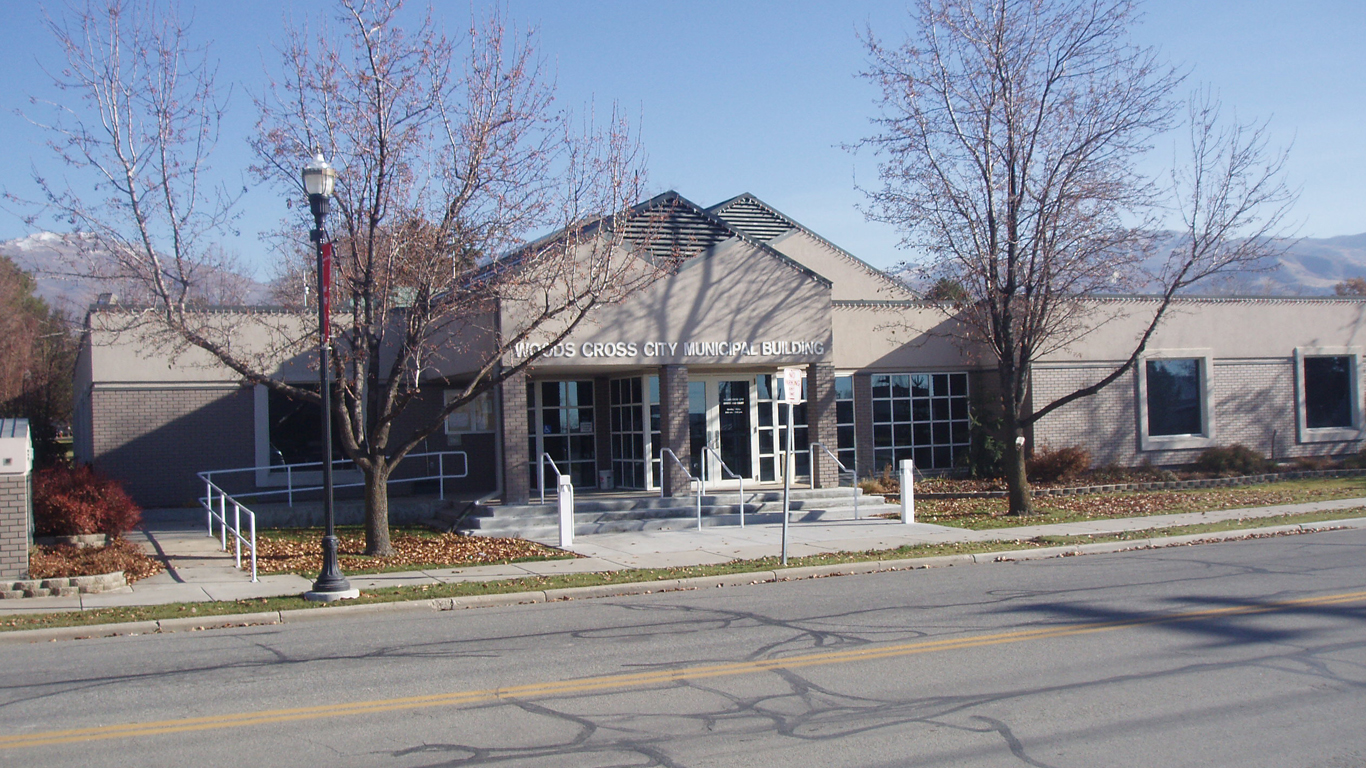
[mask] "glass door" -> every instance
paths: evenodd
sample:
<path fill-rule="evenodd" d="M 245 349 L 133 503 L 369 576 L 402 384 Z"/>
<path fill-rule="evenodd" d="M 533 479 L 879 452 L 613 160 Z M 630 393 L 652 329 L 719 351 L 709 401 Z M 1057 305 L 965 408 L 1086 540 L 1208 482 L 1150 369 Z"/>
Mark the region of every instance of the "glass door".
<path fill-rule="evenodd" d="M 752 395 L 753 381 L 748 379 L 694 379 L 689 382 L 689 430 L 692 473 L 706 481 L 708 487 L 737 486 L 738 480 L 727 474 L 721 467 L 722 461 L 732 473 L 747 480 L 753 478 L 754 450 L 754 399 Z"/>

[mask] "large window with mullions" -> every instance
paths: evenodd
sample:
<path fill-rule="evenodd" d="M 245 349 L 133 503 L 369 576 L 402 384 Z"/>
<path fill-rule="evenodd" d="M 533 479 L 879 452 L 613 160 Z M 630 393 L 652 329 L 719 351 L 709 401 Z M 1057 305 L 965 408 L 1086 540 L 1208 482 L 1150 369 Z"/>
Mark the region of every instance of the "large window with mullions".
<path fill-rule="evenodd" d="M 549 455 L 561 472 L 569 474 L 575 487 L 596 487 L 596 449 L 593 381 L 581 381 L 550 381 L 528 382 L 528 403 L 529 447 L 531 462 L 531 484 L 533 491 L 538 491 L 538 465 L 543 453 Z M 546 465 L 546 490 L 553 491 L 555 481 L 553 469 Z"/>
<path fill-rule="evenodd" d="M 962 372 L 942 373 L 875 374 L 872 378 L 872 417 L 875 473 L 890 465 L 896 467 L 903 459 L 914 459 L 917 469 L 952 469 L 970 445 L 969 395 L 967 374 Z"/>

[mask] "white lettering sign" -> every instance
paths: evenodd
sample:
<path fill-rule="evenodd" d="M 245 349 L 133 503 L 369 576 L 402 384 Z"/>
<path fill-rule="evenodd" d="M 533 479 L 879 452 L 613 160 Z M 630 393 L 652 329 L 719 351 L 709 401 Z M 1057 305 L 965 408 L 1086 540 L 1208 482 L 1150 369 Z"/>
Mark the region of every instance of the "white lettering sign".
<path fill-rule="evenodd" d="M 825 342 L 798 340 L 765 340 L 767 341 L 647 342 L 566 342 L 550 346 L 528 342 L 517 343 L 512 351 L 514 357 L 525 358 L 540 353 L 547 358 L 601 358 L 718 357 L 771 357 L 816 356 L 825 354 Z"/>

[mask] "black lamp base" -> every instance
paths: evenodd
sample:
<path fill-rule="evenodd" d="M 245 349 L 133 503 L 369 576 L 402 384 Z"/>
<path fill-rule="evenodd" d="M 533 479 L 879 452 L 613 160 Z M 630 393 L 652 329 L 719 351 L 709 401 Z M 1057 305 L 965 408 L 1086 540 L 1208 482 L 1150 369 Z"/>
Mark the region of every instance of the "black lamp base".
<path fill-rule="evenodd" d="M 340 570 L 338 563 L 338 539 L 334 536 L 325 536 L 322 541 L 323 568 L 311 591 L 305 593 L 304 597 L 309 600 L 326 602 L 344 599 L 353 599 L 359 597 L 359 590 L 352 587 Z"/>

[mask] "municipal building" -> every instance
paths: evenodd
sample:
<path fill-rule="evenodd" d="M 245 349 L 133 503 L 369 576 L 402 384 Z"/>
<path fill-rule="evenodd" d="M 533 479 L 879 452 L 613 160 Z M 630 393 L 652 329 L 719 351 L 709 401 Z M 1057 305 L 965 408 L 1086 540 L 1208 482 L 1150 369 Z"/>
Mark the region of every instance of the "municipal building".
<path fill-rule="evenodd" d="M 996 373 L 990 356 L 967 340 L 949 308 L 920 299 L 900 283 L 747 193 L 706 209 L 670 192 L 645 205 L 668 206 L 667 236 L 644 247 L 683 256 L 679 268 L 623 302 L 600 307 L 563 342 L 545 350 L 530 343 L 512 347 L 504 365 L 541 351 L 534 364 L 453 414 L 423 450 L 463 452 L 468 467 L 445 491 L 515 503 L 530 500 L 538 484 L 537 459 L 547 453 L 577 486 L 687 493 L 687 475 L 707 478 L 708 487 L 781 481 L 780 457 L 790 416 L 779 392 L 783 368 L 801 368 L 804 400 L 790 413 L 799 481 L 821 488 L 840 483 L 839 463 L 863 476 L 910 457 L 923 472 L 951 471 L 968 461 L 978 424 L 992 420 Z M 1175 301 L 1135 370 L 1096 395 L 1060 408 L 1036 424 L 1028 438 L 1034 448 L 1082 446 L 1098 464 L 1188 464 L 1204 447 L 1242 443 L 1276 459 L 1357 452 L 1363 437 L 1361 366 L 1366 303 L 1351 297 L 1187 297 Z M 116 308 L 95 308 L 89 316 L 76 372 L 75 456 L 117 479 L 146 507 L 186 505 L 203 493 L 199 471 L 251 467 L 261 488 L 280 483 L 278 467 L 321 459 L 318 410 L 250 384 L 195 349 L 163 349 L 114 331 Z M 1156 297 L 1095 297 L 1096 329 L 1044 359 L 1034 367 L 1030 396 L 1042 404 L 1104 376 L 1125 360 L 1157 304 Z M 435 374 L 423 379 L 422 396 L 403 417 L 414 421 L 437 412 L 475 368 L 453 353 Z M 276 376 L 316 385 L 316 371 L 298 361 L 282 365 Z"/>

